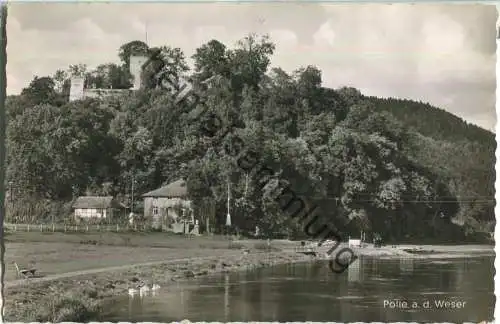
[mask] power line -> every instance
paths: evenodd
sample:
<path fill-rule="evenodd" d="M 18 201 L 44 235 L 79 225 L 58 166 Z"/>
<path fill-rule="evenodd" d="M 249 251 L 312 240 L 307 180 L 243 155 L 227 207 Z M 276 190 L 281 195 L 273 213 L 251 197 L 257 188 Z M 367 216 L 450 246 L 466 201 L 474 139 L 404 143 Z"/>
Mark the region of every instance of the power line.
<path fill-rule="evenodd" d="M 481 203 L 495 203 L 496 199 L 481 199 L 467 200 L 463 199 L 449 200 L 406 200 L 405 199 L 401 200 L 386 201 L 386 202 L 403 203 L 401 202 L 408 203 L 455 203 L 460 202 Z M 332 200 L 339 201 L 342 199 L 339 197 L 323 197 L 305 196 L 301 196 L 305 198 L 324 200 Z M 380 199 L 350 199 L 351 202 L 384 202 L 384 200 Z"/>
<path fill-rule="evenodd" d="M 393 202 L 418 203 L 451 203 L 464 202 L 485 203 L 493 203 L 496 201 L 494 200 L 458 200 L 454 201 L 446 200 L 397 200 L 393 201 L 389 201 L 389 202 Z M 351 201 L 358 202 L 377 202 L 381 200 L 353 200 Z"/>
<path fill-rule="evenodd" d="M 484 200 L 494 200 L 494 196 L 492 195 L 486 195 L 488 196 L 480 195 L 469 195 L 471 196 L 464 195 L 456 196 L 452 195 L 446 196 L 448 195 L 436 195 L 439 199 L 443 200 L 447 198 L 460 200 L 468 198 L 468 199 L 473 200 L 480 200 L 481 197 Z M 356 196 L 373 196 L 373 194 L 367 193 L 356 193 Z M 413 198 L 417 195 L 401 195 L 401 197 L 409 197 Z M 326 197 L 335 199 L 337 197 Z"/>

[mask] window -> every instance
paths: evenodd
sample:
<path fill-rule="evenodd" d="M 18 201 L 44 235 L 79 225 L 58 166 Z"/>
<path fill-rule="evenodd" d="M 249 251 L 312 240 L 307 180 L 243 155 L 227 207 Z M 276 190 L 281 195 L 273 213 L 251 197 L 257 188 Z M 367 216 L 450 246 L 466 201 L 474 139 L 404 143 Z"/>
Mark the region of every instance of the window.
<path fill-rule="evenodd" d="M 153 207 L 153 215 L 156 215 L 154 216 L 158 215 L 159 212 L 158 207 L 154 206 L 156 207 Z"/>

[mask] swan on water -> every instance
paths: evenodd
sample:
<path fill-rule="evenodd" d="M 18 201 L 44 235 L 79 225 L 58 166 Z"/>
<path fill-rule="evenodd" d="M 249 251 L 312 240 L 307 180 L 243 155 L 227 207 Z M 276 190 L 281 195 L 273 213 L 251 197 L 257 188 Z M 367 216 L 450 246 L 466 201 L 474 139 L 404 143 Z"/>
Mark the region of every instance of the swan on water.
<path fill-rule="evenodd" d="M 160 289 L 160 285 L 156 284 L 153 284 L 150 286 L 146 284 L 148 283 L 142 282 L 135 287 L 137 288 L 129 288 L 128 292 L 130 296 L 135 296 L 137 293 L 141 297 L 145 296 L 148 292 L 153 292 L 159 289 Z"/>
<path fill-rule="evenodd" d="M 140 287 L 140 292 L 142 292 L 142 293 L 150 291 L 150 287 L 148 285 L 144 285 Z"/>

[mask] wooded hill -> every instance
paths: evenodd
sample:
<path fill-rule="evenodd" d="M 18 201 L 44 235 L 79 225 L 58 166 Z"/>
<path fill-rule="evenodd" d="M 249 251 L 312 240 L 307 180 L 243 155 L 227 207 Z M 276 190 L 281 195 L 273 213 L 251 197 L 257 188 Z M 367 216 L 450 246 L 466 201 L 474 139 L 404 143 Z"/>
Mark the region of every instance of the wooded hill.
<path fill-rule="evenodd" d="M 69 215 L 69 201 L 84 193 L 114 195 L 126 202 L 130 199 L 132 180 L 137 194 L 145 192 L 181 178 L 187 179 L 189 193 L 202 220 L 212 216 L 217 231 L 221 230 L 227 212 L 226 205 L 229 186 L 233 224 L 241 231 L 252 230 L 257 226 L 267 235 L 303 236 L 302 224 L 282 213 L 275 199 L 275 186 L 288 185 L 300 195 L 320 205 L 324 217 L 335 223 L 338 214 L 353 220 L 340 229 L 347 235 L 363 229 L 370 233 L 379 232 L 387 240 L 433 239 L 439 241 L 465 242 L 478 239 L 478 231 L 492 231 L 494 197 L 494 162 L 495 140 L 492 134 L 440 109 L 412 101 L 366 97 L 354 88 L 329 89 L 322 86 L 321 71 L 311 65 L 289 73 L 270 66 L 274 45 L 268 38 L 252 35 L 242 39 L 234 49 L 214 40 L 200 46 L 193 56 L 195 68 L 190 72 L 181 49 L 166 46 L 151 48 L 138 40 L 125 44 L 118 51 L 123 64 L 104 64 L 91 72 L 83 65 L 74 65 L 66 72 L 58 71 L 52 76 L 36 78 L 19 95 L 8 97 L 8 160 L 7 181 L 11 199 L 7 201 L 10 218 L 27 221 L 59 220 Z M 69 77 L 75 73 L 87 74 L 87 82 L 101 87 L 126 88 L 131 84 L 127 58 L 132 54 L 149 54 L 159 50 L 164 64 L 149 64 L 143 74 L 144 89 L 131 94 L 100 100 L 88 99 L 68 103 Z M 155 83 L 159 68 L 167 69 L 173 75 L 189 78 L 197 92 L 205 98 L 205 113 L 200 113 L 202 106 L 191 106 L 188 99 L 176 105 L 171 93 Z M 228 151 L 236 141 L 236 136 L 244 142 L 244 151 L 252 150 L 259 153 L 259 162 L 273 169 L 276 175 L 264 185 L 254 172 L 242 170 Z M 209 137 L 202 131 L 210 120 L 210 113 L 217 114 L 224 125 L 236 125 L 234 131 L 223 137 Z"/>
<path fill-rule="evenodd" d="M 473 124 L 466 122 L 460 118 L 442 109 L 434 107 L 429 104 L 407 100 L 386 99 L 367 97 L 379 109 L 390 113 L 410 130 L 418 134 L 413 139 L 412 151 L 407 152 L 421 163 L 450 179 L 450 186 L 453 192 L 458 197 L 461 207 L 456 219 L 461 222 L 468 221 L 472 226 L 495 231 L 490 222 L 495 220 L 494 212 L 495 178 L 495 155 L 496 145 L 495 134 Z M 480 226 L 474 220 L 482 221 L 484 226 Z"/>

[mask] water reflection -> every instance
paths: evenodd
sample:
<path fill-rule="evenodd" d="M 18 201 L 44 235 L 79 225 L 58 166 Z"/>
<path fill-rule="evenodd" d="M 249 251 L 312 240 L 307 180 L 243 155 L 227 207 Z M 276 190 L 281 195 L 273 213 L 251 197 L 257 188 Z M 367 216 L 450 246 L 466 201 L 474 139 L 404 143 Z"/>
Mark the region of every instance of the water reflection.
<path fill-rule="evenodd" d="M 414 259 L 410 258 L 401 258 L 400 261 L 400 268 L 401 272 L 410 274 L 414 271 L 413 270 Z"/>
<path fill-rule="evenodd" d="M 229 317 L 229 275 L 227 274 L 225 275 L 224 296 L 224 315 L 225 321 L 228 321 Z"/>
<path fill-rule="evenodd" d="M 360 271 L 362 263 L 360 259 L 359 258 L 351 264 L 348 269 L 348 281 L 351 282 L 360 282 L 361 280 Z"/>
<path fill-rule="evenodd" d="M 493 319 L 494 303 L 493 258 L 477 258 L 458 260 L 414 260 L 410 259 L 384 260 L 369 258 L 360 258 L 341 275 L 332 275 L 325 263 L 286 265 L 253 271 L 219 275 L 159 289 L 158 295 L 123 303 L 118 298 L 101 321 L 140 321 L 167 322 L 187 319 L 194 321 L 334 321 L 340 322 L 371 321 L 463 322 L 467 321 L 476 322 Z M 384 301 L 397 298 L 418 302 L 442 300 L 448 299 L 467 302 L 467 307 L 453 310 L 392 309 L 384 306 Z"/>

